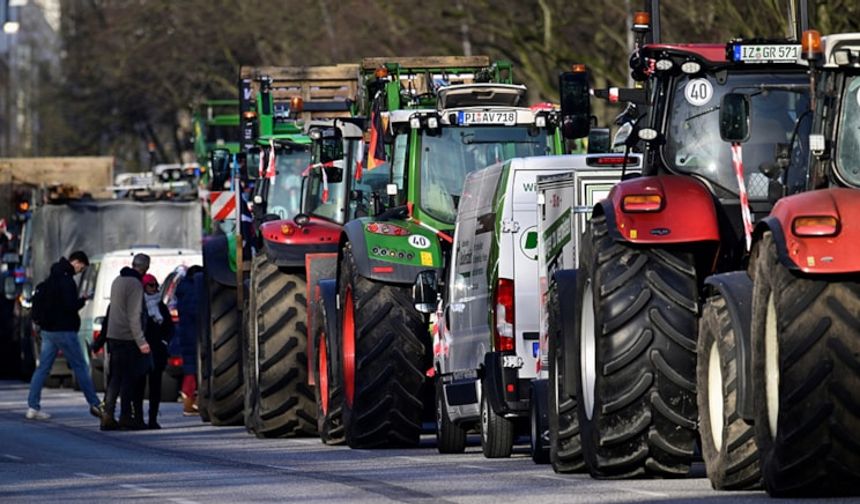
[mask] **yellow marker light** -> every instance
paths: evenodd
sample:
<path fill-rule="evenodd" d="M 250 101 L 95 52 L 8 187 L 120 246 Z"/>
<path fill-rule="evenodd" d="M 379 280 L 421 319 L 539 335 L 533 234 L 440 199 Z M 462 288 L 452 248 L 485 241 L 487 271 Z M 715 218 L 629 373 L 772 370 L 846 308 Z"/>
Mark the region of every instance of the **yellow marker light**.
<path fill-rule="evenodd" d="M 296 230 L 296 228 L 290 224 L 283 224 L 281 227 L 281 233 L 285 236 L 290 236 L 294 234 Z"/>
<path fill-rule="evenodd" d="M 823 237 L 836 235 L 839 230 L 839 221 L 835 217 L 829 216 L 802 216 L 794 219 L 792 226 L 793 233 L 797 236 L 814 237 Z"/>
<path fill-rule="evenodd" d="M 420 254 L 421 265 L 424 266 L 432 266 L 433 262 L 432 252 L 422 251 Z"/>
<path fill-rule="evenodd" d="M 632 213 L 643 212 L 655 212 L 661 210 L 662 206 L 662 196 L 655 194 L 647 194 L 645 195 L 628 195 L 623 198 L 622 203 L 622 211 Z"/>
<path fill-rule="evenodd" d="M 630 232 L 630 238 L 633 239 L 637 239 L 638 237 L 638 231 L 635 229 L 631 229 Z"/>

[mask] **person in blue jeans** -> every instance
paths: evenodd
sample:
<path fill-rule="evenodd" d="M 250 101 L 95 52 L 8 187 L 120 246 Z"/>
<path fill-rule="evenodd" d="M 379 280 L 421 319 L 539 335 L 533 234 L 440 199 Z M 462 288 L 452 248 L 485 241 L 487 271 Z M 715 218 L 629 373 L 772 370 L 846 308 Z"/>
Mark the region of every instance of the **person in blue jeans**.
<path fill-rule="evenodd" d="M 39 364 L 31 380 L 26 418 L 33 420 L 47 420 L 51 415 L 42 411 L 40 405 L 41 391 L 59 350 L 62 350 L 90 407 L 90 414 L 100 418 L 104 409 L 96 393 L 78 338 L 78 331 L 81 323 L 78 312 L 83 306 L 86 300 L 79 297 L 74 275 L 84 270 L 89 264 L 86 254 L 80 250 L 70 254 L 69 259 L 62 258 L 52 266 L 49 278 L 39 287 L 45 291 L 36 295 L 34 303 L 44 303 L 43 308 L 34 306 L 33 311 L 40 313 L 38 321 L 42 343 Z"/>

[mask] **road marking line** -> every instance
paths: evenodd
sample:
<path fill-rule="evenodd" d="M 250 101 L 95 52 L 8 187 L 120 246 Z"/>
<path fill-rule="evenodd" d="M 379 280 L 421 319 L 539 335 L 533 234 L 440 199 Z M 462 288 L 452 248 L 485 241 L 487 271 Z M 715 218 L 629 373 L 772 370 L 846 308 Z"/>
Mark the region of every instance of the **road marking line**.
<path fill-rule="evenodd" d="M 652 497 L 669 497 L 669 494 L 644 490 L 636 489 L 632 488 L 616 487 L 617 489 L 628 492 L 647 496 Z"/>
<path fill-rule="evenodd" d="M 20 461 L 24 459 L 21 457 L 9 454 L 3 454 L 3 458 L 4 457 L 8 459 L 16 461 Z"/>
<path fill-rule="evenodd" d="M 75 475 L 78 476 L 91 479 L 95 479 L 99 478 L 99 476 L 88 473 L 80 472 L 76 472 Z"/>
<path fill-rule="evenodd" d="M 120 487 L 131 490 L 143 493 L 149 493 L 154 491 L 152 490 L 141 486 L 130 484 L 121 484 Z"/>
<path fill-rule="evenodd" d="M 398 456 L 398 458 L 403 459 L 409 461 L 421 463 L 426 463 L 427 461 L 426 459 L 418 458 L 419 457 L 403 456 Z"/>
<path fill-rule="evenodd" d="M 168 500 L 176 504 L 198 504 L 198 502 L 196 501 L 186 499 L 182 498 L 169 498 Z"/>
<path fill-rule="evenodd" d="M 549 479 L 568 482 L 573 481 L 571 478 L 567 478 L 553 475 L 543 474 L 538 474 L 533 476 L 546 479 Z"/>

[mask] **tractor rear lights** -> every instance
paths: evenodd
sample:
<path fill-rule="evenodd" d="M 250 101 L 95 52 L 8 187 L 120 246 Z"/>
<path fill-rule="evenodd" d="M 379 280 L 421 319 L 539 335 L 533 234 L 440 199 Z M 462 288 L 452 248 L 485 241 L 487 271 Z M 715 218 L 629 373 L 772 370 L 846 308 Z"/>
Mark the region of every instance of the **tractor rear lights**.
<path fill-rule="evenodd" d="M 809 134 L 809 148 L 813 155 L 820 157 L 824 154 L 826 147 L 826 140 L 824 135 L 820 134 Z"/>
<path fill-rule="evenodd" d="M 433 113 L 423 113 L 412 115 L 409 120 L 410 129 L 417 129 L 426 128 L 432 130 L 438 129 L 440 126 L 438 114 Z"/>
<path fill-rule="evenodd" d="M 674 66 L 674 62 L 670 59 L 659 59 L 655 64 L 655 69 L 659 71 L 666 71 L 671 70 Z"/>
<path fill-rule="evenodd" d="M 494 344 L 496 351 L 514 351 L 515 347 L 514 327 L 515 319 L 514 292 L 514 281 L 510 279 L 499 279 L 495 295 L 495 306 L 494 315 L 495 319 Z"/>
<path fill-rule="evenodd" d="M 285 236 L 291 236 L 296 233 L 297 228 L 291 224 L 282 224 L 281 227 L 281 233 Z"/>
<path fill-rule="evenodd" d="M 372 222 L 365 227 L 366 231 L 371 233 L 389 236 L 409 236 L 410 234 L 407 229 L 393 224 Z"/>
<path fill-rule="evenodd" d="M 792 231 L 796 236 L 805 237 L 824 237 L 837 235 L 839 231 L 839 220 L 831 216 L 802 216 L 794 219 L 792 226 Z"/>
<path fill-rule="evenodd" d="M 803 58 L 809 60 L 813 60 L 822 55 L 822 41 L 820 32 L 816 30 L 807 30 L 803 32 L 801 39 L 801 47 Z"/>
<path fill-rule="evenodd" d="M 619 156 L 601 156 L 593 158 L 587 158 L 586 163 L 589 166 L 621 166 L 625 164 L 629 166 L 638 164 L 636 158 L 628 157 L 621 155 Z"/>
<path fill-rule="evenodd" d="M 663 199 L 661 195 L 653 194 L 647 194 L 645 195 L 628 195 L 623 197 L 622 204 L 622 210 L 629 213 L 656 212 L 662 209 Z"/>
<path fill-rule="evenodd" d="M 856 67 L 860 66 L 860 51 L 853 51 L 850 49 L 844 49 L 842 50 L 834 51 L 832 55 L 835 64 L 841 66 L 852 66 Z"/>
<path fill-rule="evenodd" d="M 654 129 L 650 128 L 643 128 L 638 131 L 638 135 L 641 140 L 648 141 L 652 141 L 656 139 L 659 133 Z"/>
<path fill-rule="evenodd" d="M 636 11 L 633 18 L 633 23 L 632 30 L 635 32 L 647 32 L 650 28 L 650 13 L 643 11 Z"/>
<path fill-rule="evenodd" d="M 180 356 L 173 356 L 175 357 L 170 357 L 168 360 L 168 367 L 179 367 L 183 366 L 183 358 Z"/>

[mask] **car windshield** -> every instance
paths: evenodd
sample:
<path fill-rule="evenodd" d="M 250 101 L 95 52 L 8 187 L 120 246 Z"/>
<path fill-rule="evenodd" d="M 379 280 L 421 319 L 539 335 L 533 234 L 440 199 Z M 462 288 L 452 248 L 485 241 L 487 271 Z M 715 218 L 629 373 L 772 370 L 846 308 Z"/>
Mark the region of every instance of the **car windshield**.
<path fill-rule="evenodd" d="M 713 75 L 680 78 L 674 85 L 674 99 L 668 113 L 665 145 L 663 149 L 664 163 L 673 171 L 700 176 L 733 194 L 738 194 L 737 178 L 733 170 L 730 144 L 721 140 L 719 128 L 719 107 L 722 96 L 730 92 L 749 94 L 752 105 L 749 140 L 743 144 L 742 154 L 745 171 L 745 183 L 751 200 L 768 200 L 768 179 L 759 169 L 762 165 L 774 162 L 777 144 L 790 144 L 796 123 L 808 109 L 808 77 L 802 73 L 783 74 L 755 73 L 728 73 L 720 78 Z M 792 160 L 803 159 L 811 120 L 800 121 L 794 148 L 791 154 Z"/>
<path fill-rule="evenodd" d="M 470 173 L 496 163 L 516 157 L 537 156 L 552 153 L 548 143 L 546 130 L 527 125 L 512 127 L 443 127 L 438 133 L 422 132 L 421 148 L 420 204 L 424 211 L 439 221 L 453 224 L 456 218 L 457 208 L 466 176 Z"/>
<path fill-rule="evenodd" d="M 282 150 L 277 152 L 276 161 L 276 176 L 271 182 L 267 197 L 267 213 L 278 215 L 282 220 L 296 215 L 300 209 L 302 174 L 310 162 L 310 154 L 308 150 Z"/>
<path fill-rule="evenodd" d="M 843 96 L 841 118 L 837 141 L 837 165 L 840 175 L 845 182 L 853 186 L 860 186 L 860 76 L 853 76 L 847 82 L 845 88 L 845 95 Z"/>

